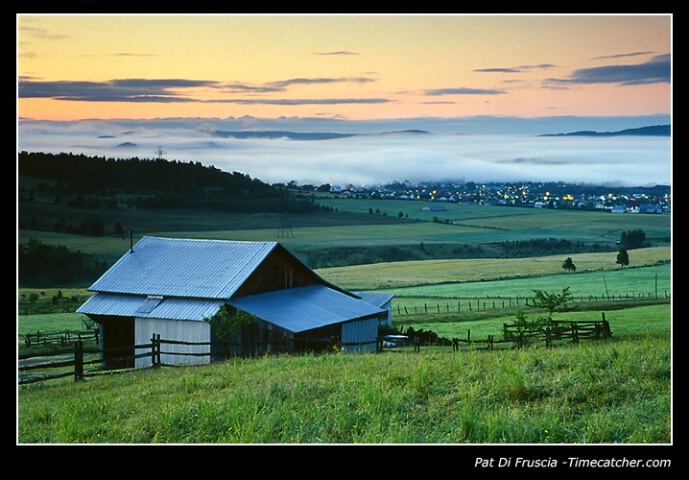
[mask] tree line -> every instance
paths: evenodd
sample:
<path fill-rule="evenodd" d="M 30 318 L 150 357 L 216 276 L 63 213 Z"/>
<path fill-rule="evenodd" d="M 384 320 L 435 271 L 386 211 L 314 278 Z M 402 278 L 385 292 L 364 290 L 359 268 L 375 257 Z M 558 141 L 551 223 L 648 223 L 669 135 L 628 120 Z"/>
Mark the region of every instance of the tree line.
<path fill-rule="evenodd" d="M 143 159 L 136 157 L 125 159 L 108 158 L 81 154 L 63 153 L 20 152 L 18 156 L 18 171 L 20 176 L 29 176 L 42 181 L 27 189 L 20 189 L 19 200 L 30 200 L 35 193 L 52 195 L 55 202 L 79 208 L 117 208 L 119 203 L 117 195 L 126 196 L 126 200 L 121 200 L 126 206 L 151 209 L 164 208 L 210 208 L 234 212 L 303 213 L 320 210 L 319 206 L 307 195 L 288 195 L 287 189 L 273 186 L 243 173 L 223 171 L 213 166 L 205 166 L 198 162 L 169 161 L 165 159 Z"/>
<path fill-rule="evenodd" d="M 99 260 L 93 257 L 69 250 L 66 246 L 46 244 L 36 239 L 30 239 L 27 243 L 18 245 L 17 259 L 19 287 L 26 287 L 45 288 L 58 285 L 65 286 L 94 282 L 109 266 L 105 261 Z"/>

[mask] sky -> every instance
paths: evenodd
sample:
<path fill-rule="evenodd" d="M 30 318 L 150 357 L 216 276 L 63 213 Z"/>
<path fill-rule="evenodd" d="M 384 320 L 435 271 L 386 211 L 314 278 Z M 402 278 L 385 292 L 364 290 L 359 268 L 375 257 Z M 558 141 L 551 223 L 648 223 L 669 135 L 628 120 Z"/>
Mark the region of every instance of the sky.
<path fill-rule="evenodd" d="M 194 15 L 21 15 L 17 16 L 17 115 L 19 119 L 47 120 L 111 119 L 285 117 L 361 120 L 393 118 L 492 116 L 625 116 L 671 114 L 672 15 Z"/>
<path fill-rule="evenodd" d="M 670 137 L 550 138 L 538 135 L 588 130 L 611 131 L 672 123 L 672 15 L 27 15 L 17 16 L 17 151 L 68 152 L 120 158 L 134 157 L 198 161 L 228 171 L 238 171 L 268 182 L 371 184 L 395 181 L 556 181 L 634 185 L 671 184 L 672 143 Z M 218 133 L 243 130 L 356 133 L 354 137 L 317 141 L 279 139 L 238 139 Z M 425 130 L 428 135 L 401 133 L 408 130 Z"/>

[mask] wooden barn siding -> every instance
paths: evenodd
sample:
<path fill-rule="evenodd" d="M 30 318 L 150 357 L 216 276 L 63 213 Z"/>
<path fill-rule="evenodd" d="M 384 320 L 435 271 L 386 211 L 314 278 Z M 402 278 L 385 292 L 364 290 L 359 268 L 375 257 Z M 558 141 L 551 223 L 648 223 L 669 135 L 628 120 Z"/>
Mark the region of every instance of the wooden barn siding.
<path fill-rule="evenodd" d="M 392 300 L 390 300 L 380 307 L 382 309 L 386 311 L 386 315 L 385 316 L 380 318 L 380 325 L 383 325 L 392 326 Z"/>
<path fill-rule="evenodd" d="M 364 319 L 348 322 L 342 324 L 342 334 L 341 341 L 345 352 L 350 353 L 354 353 L 375 352 L 376 348 L 376 340 L 378 333 L 379 318 L 375 317 L 369 317 Z M 346 344 L 362 342 L 362 345 L 348 345 Z"/>
<path fill-rule="evenodd" d="M 145 345 L 150 343 L 153 334 L 159 334 L 161 339 L 166 340 L 189 342 L 210 342 L 210 323 L 202 321 L 168 320 L 135 318 L 135 345 Z M 206 355 L 199 356 L 183 355 L 171 355 L 161 354 L 161 363 L 179 365 L 198 365 L 210 363 L 210 356 Z M 210 353 L 210 345 L 185 345 L 163 344 L 160 351 L 165 352 Z M 152 365 L 150 357 L 136 358 L 135 367 L 148 367 Z"/>
<path fill-rule="evenodd" d="M 280 246 L 269 255 L 236 292 L 233 296 L 238 297 L 263 293 L 279 290 L 323 283 L 316 274 Z"/>

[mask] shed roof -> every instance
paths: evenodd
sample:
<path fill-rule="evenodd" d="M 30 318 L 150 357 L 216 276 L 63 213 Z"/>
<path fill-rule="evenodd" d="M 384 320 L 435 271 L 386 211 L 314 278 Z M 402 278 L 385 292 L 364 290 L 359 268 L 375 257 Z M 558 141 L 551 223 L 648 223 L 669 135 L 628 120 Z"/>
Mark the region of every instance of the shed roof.
<path fill-rule="evenodd" d="M 225 301 L 213 299 L 165 298 L 152 298 L 145 296 L 112 294 L 99 292 L 87 300 L 82 306 L 77 309 L 78 313 L 97 315 L 149 318 L 172 320 L 185 320 L 202 321 L 216 314 Z"/>
<path fill-rule="evenodd" d="M 133 246 L 133 252 L 127 252 L 102 276 L 88 289 L 97 292 L 142 295 L 157 295 L 214 299 L 229 299 L 260 264 L 277 246 L 278 242 L 252 242 L 162 238 L 145 236 Z"/>
<path fill-rule="evenodd" d="M 351 292 L 355 295 L 361 298 L 362 300 L 379 307 L 383 307 L 387 303 L 391 301 L 395 296 L 394 294 L 381 293 L 369 292 Z"/>
<path fill-rule="evenodd" d="M 329 325 L 375 316 L 386 312 L 369 303 L 323 285 L 311 285 L 243 297 L 231 300 L 228 304 L 243 310 L 279 327 L 297 333 Z"/>

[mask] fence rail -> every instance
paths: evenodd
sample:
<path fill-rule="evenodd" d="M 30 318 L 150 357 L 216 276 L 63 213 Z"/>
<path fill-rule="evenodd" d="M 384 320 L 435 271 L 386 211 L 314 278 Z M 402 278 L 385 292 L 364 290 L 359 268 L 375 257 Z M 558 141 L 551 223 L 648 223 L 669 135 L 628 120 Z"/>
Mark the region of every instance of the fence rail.
<path fill-rule="evenodd" d="M 24 343 L 28 348 L 35 345 L 53 346 L 51 345 L 65 345 L 72 344 L 78 341 L 86 341 L 93 340 L 97 343 L 99 340 L 99 329 L 94 329 L 92 330 L 75 331 L 47 332 L 36 331 L 35 333 L 29 333 L 22 335 Z"/>
<path fill-rule="evenodd" d="M 103 355 L 108 354 L 107 361 L 111 364 L 130 364 L 137 359 L 150 358 L 152 367 L 162 366 L 162 356 L 213 357 L 219 358 L 232 356 L 232 348 L 241 347 L 247 351 L 243 356 L 252 356 L 258 347 L 266 347 L 268 343 L 192 342 L 160 339 L 160 334 L 153 334 L 150 343 L 144 344 L 104 348 L 85 351 L 83 340 L 75 340 L 73 354 L 64 351 L 45 354 L 41 353 L 20 356 L 18 368 L 18 384 L 27 384 L 74 375 L 75 381 L 83 380 L 86 373 L 93 374 L 104 371 L 101 368 L 105 361 Z M 360 347 L 378 344 L 377 340 L 365 342 L 339 342 L 335 343 L 335 339 L 322 337 L 300 337 L 298 342 L 303 342 L 307 349 L 320 346 L 322 350 L 330 348 L 334 345 L 341 347 Z M 201 346 L 209 346 L 208 351 L 203 352 L 166 350 L 164 345 Z M 286 344 L 283 340 L 269 343 L 276 353 L 286 351 Z M 99 368 L 86 372 L 83 367 L 97 364 Z M 119 355 L 119 352 L 130 352 L 134 350 L 134 354 Z M 35 372 L 56 371 L 58 372 L 35 374 Z M 221 351 L 213 350 L 213 346 L 219 346 Z M 109 371 L 130 368 L 110 368 Z"/>
<path fill-rule="evenodd" d="M 397 304 L 396 313 L 401 316 L 424 314 L 459 313 L 474 312 L 490 310 L 510 309 L 521 306 L 534 306 L 532 297 L 502 297 L 498 296 L 492 297 L 455 298 L 457 302 L 450 302 L 444 296 L 442 301 L 433 301 L 439 297 L 411 296 L 408 298 L 425 299 L 429 300 L 420 305 L 403 305 Z M 618 294 L 582 295 L 573 297 L 572 302 L 588 303 L 609 302 L 645 302 L 659 300 L 663 301 L 670 300 L 670 294 L 665 290 L 662 294 L 658 293 Z M 405 297 L 397 297 L 399 301 Z"/>
<path fill-rule="evenodd" d="M 246 343 L 231 344 L 214 342 L 189 342 L 166 340 L 161 339 L 159 334 L 154 334 L 148 344 L 101 349 L 85 352 L 82 338 L 74 342 L 74 356 L 64 352 L 49 354 L 23 355 L 19 360 L 19 384 L 26 384 L 73 375 L 75 381 L 83 380 L 86 374 L 95 374 L 95 369 L 86 373 L 84 366 L 99 365 L 98 371 L 102 371 L 104 353 L 112 354 L 108 357 L 108 362 L 131 362 L 140 358 L 150 358 L 152 367 L 162 366 L 161 355 L 203 356 L 218 357 L 227 356 L 230 347 L 236 346 L 247 347 Z M 585 339 L 599 339 L 608 338 L 613 334 L 603 312 L 601 320 L 581 321 L 563 321 L 551 320 L 546 325 L 531 328 L 518 324 L 503 324 L 503 340 L 496 340 L 492 334 L 483 340 L 471 339 L 471 330 L 467 330 L 467 339 L 454 338 L 451 340 L 440 338 L 432 332 L 427 332 L 408 330 L 408 338 L 416 351 L 420 351 L 421 345 L 451 346 L 453 351 L 459 351 L 460 345 L 493 350 L 496 344 L 509 344 L 521 347 L 534 341 L 545 341 L 547 346 L 552 346 L 555 341 L 570 341 L 576 343 Z M 166 351 L 162 348 L 166 345 L 204 346 L 223 345 L 223 355 L 213 351 L 210 347 L 208 352 L 196 352 Z M 351 343 L 342 346 L 361 346 L 375 344 L 377 353 L 383 351 L 384 337 L 378 337 L 375 341 Z M 332 339 L 313 337 L 306 340 L 331 344 Z M 30 372 L 43 372 L 54 369 L 61 369 L 58 373 L 34 375 Z M 131 351 L 138 352 L 133 355 L 112 356 L 119 351 Z M 282 346 L 282 341 L 275 344 Z"/>

